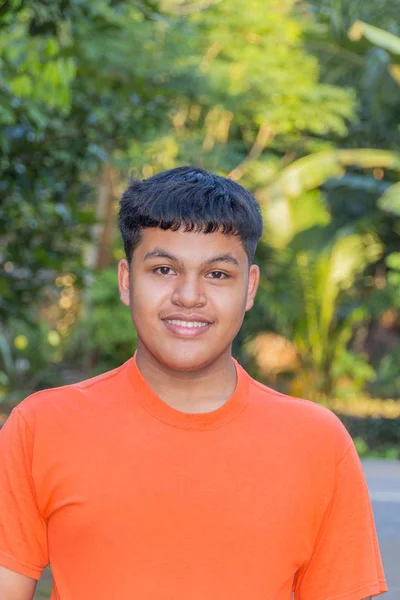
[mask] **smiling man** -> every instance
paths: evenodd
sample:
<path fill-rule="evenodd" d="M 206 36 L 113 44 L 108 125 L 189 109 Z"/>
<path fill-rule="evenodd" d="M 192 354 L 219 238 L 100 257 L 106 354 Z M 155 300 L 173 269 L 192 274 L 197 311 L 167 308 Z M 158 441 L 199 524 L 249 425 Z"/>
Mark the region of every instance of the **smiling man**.
<path fill-rule="evenodd" d="M 31 600 L 39 574 L 50 561 L 54 578 L 52 600 L 122 599 L 159 600 L 313 600 L 359 600 L 385 592 L 386 588 L 369 499 L 362 470 L 352 440 L 337 418 L 326 409 L 310 402 L 281 395 L 252 379 L 232 357 L 232 343 L 255 299 L 260 270 L 252 260 L 263 229 L 259 207 L 249 192 L 236 183 L 194 167 L 180 167 L 141 181 L 133 181 L 121 199 L 120 224 L 126 255 L 117 268 L 121 301 L 130 309 L 139 340 L 136 354 L 119 368 L 81 383 L 35 393 L 14 410 L 0 436 L 0 600 Z"/>

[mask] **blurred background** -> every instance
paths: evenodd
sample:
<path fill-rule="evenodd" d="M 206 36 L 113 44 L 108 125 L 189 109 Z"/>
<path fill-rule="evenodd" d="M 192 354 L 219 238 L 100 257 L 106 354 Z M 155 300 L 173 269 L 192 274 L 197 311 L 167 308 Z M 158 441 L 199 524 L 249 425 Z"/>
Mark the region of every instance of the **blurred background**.
<path fill-rule="evenodd" d="M 349 428 L 361 456 L 400 459 L 400 14 L 397 0 L 250 0 L 31 0 L 0 1 L 0 244 L 0 417 L 3 422 L 12 407 L 33 391 L 83 379 L 117 366 L 134 354 L 136 338 L 128 309 L 119 302 L 115 265 L 124 255 L 116 224 L 118 199 L 130 176 L 146 177 L 179 164 L 195 164 L 238 181 L 254 193 L 262 207 L 266 231 L 256 255 L 263 276 L 255 307 L 249 312 L 234 346 L 234 354 L 251 374 L 277 390 L 325 404 L 335 411 Z"/>

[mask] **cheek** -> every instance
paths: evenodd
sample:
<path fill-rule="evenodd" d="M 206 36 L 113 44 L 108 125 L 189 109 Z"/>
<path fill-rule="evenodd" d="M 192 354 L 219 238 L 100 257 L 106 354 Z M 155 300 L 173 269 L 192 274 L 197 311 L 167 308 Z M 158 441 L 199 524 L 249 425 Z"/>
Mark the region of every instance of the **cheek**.
<path fill-rule="evenodd" d="M 132 286 L 131 291 L 131 299 L 132 313 L 144 320 L 147 314 L 149 317 L 159 310 L 160 306 L 167 302 L 172 292 L 166 282 L 163 286 L 160 281 L 156 286 L 151 277 L 141 277 L 139 281 L 135 282 Z"/>
<path fill-rule="evenodd" d="M 246 299 L 246 290 L 244 290 L 242 285 L 219 290 L 219 293 L 214 295 L 213 299 L 214 303 L 218 310 L 221 319 L 228 320 L 239 316 L 245 311 Z"/>

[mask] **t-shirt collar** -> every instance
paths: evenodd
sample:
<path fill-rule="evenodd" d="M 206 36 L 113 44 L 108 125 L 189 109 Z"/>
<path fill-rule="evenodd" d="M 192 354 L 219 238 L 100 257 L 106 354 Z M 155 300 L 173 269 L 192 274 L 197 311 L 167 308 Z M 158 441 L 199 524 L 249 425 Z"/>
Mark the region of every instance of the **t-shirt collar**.
<path fill-rule="evenodd" d="M 249 396 L 248 392 L 249 376 L 233 357 L 232 360 L 236 368 L 237 380 L 236 387 L 232 395 L 227 399 L 223 405 L 213 411 L 202 413 L 188 413 L 180 411 L 172 407 L 165 402 L 155 393 L 141 373 L 137 365 L 136 354 L 127 362 L 128 373 L 135 395 L 148 412 L 154 417 L 165 423 L 179 428 L 191 430 L 204 430 L 215 429 L 229 423 L 243 411 L 249 402 Z"/>

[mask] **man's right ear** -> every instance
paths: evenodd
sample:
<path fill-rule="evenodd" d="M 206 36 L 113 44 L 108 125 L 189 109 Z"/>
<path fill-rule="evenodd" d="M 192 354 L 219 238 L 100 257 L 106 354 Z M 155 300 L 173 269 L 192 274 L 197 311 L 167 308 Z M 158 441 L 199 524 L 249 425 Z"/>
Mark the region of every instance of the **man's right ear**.
<path fill-rule="evenodd" d="M 127 306 L 130 307 L 130 273 L 129 264 L 126 259 L 121 259 L 118 264 L 118 283 L 121 301 Z"/>

